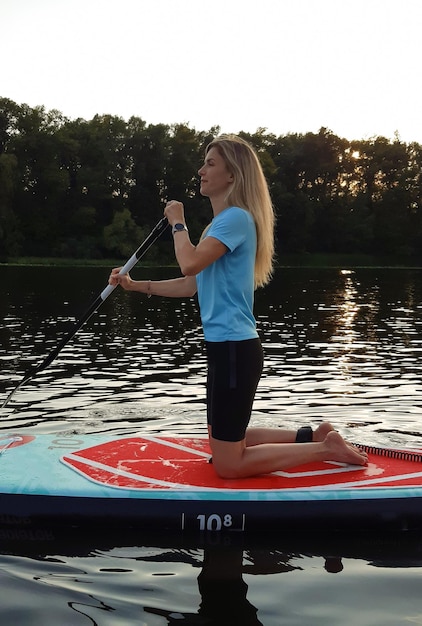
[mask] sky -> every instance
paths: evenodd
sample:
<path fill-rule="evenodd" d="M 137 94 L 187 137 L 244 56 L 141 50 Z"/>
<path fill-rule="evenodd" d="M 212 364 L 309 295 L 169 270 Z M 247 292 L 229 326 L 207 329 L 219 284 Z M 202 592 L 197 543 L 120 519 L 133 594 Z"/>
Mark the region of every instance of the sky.
<path fill-rule="evenodd" d="M 322 126 L 349 140 L 381 136 L 393 139 L 397 134 L 403 142 L 422 141 L 422 0 L 0 0 L 2 55 L 0 67 L 0 95 L 18 103 L 58 110 L 70 119 L 83 118 L 88 120 L 97 114 L 113 114 L 128 120 L 133 114 L 149 124 L 185 123 L 200 132 L 219 126 L 222 132 L 254 132 L 260 127 L 277 136 L 293 133 L 317 132 Z"/>

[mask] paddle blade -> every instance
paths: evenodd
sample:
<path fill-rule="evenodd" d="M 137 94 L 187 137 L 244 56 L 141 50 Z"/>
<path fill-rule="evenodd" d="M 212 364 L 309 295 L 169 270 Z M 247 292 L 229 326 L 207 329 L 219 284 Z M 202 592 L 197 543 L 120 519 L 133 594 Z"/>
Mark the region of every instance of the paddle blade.
<path fill-rule="evenodd" d="M 30 376 L 29 378 L 25 376 L 22 380 L 9 394 L 6 399 L 1 406 L 1 408 L 5 408 L 17 390 L 31 378 Z"/>

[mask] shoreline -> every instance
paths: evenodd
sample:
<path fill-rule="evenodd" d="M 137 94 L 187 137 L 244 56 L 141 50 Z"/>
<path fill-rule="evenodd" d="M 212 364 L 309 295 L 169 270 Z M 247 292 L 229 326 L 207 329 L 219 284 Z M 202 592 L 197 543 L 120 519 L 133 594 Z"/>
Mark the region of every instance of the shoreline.
<path fill-rule="evenodd" d="M 348 269 L 346 268 L 422 269 L 422 259 L 404 257 L 364 255 L 360 254 L 331 254 L 318 253 L 314 254 L 290 254 L 279 256 L 274 269 L 289 268 L 312 268 L 316 269 L 331 268 Z M 85 259 L 46 257 L 19 257 L 0 262 L 0 267 L 105 267 L 109 268 L 118 266 L 124 263 L 126 259 Z M 166 263 L 142 262 L 144 267 L 154 268 L 177 267 L 177 263 Z"/>

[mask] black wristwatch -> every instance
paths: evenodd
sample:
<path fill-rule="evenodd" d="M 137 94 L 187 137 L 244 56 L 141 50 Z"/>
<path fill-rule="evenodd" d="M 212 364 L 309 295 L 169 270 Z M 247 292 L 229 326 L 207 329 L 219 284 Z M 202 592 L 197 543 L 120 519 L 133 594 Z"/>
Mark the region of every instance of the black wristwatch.
<path fill-rule="evenodd" d="M 172 228 L 172 232 L 173 234 L 177 232 L 185 231 L 189 231 L 188 230 L 185 224 L 181 223 L 175 223 Z"/>

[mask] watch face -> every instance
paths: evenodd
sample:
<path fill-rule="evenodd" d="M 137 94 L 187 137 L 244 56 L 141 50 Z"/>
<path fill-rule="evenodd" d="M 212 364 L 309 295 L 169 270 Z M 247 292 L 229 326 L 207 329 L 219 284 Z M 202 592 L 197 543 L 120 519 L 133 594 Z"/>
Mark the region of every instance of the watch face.
<path fill-rule="evenodd" d="M 173 230 L 180 231 L 185 230 L 185 228 L 184 224 L 178 223 L 176 223 L 173 228 Z"/>

